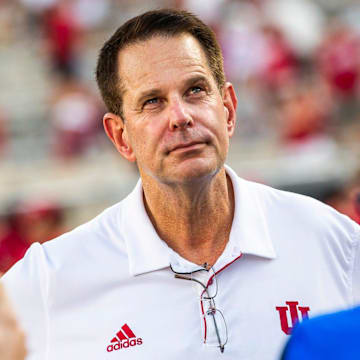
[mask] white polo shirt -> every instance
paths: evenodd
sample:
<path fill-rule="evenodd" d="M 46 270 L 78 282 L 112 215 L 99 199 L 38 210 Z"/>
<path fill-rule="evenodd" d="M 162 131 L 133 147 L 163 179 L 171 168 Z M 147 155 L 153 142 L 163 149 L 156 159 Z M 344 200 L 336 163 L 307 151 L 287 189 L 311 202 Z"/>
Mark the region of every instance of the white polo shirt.
<path fill-rule="evenodd" d="M 222 354 L 217 346 L 204 345 L 204 318 L 199 293 L 200 285 L 192 286 L 196 282 L 175 278 L 170 266 L 177 272 L 190 272 L 200 268 L 172 251 L 157 235 L 144 209 L 141 181 L 127 198 L 105 211 L 93 220 L 58 238 L 42 245 L 34 244 L 27 253 L 3 278 L 21 323 L 27 334 L 31 360 L 98 359 L 151 359 L 155 360 L 242 359 L 266 360 L 277 359 L 295 321 L 304 317 L 347 307 L 360 300 L 359 226 L 329 207 L 311 198 L 277 190 L 241 179 L 227 167 L 235 192 L 235 213 L 228 244 L 215 265 L 218 292 L 214 300 L 217 308 L 223 313 L 227 329 L 228 341 Z M 199 277 L 206 284 L 208 273 L 200 270 Z M 207 328 L 208 337 L 214 336 L 212 328 Z"/>

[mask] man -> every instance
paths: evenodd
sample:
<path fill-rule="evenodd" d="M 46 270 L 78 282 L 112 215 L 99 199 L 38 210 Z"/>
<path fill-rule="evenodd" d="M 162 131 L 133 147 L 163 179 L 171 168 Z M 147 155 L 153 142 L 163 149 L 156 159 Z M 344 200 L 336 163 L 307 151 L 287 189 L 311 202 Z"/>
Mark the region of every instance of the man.
<path fill-rule="evenodd" d="M 360 358 L 360 347 L 359 343 L 360 331 L 360 306 L 352 309 L 342 311 L 317 317 L 308 321 L 306 321 L 296 326 L 284 352 L 283 360 L 300 360 L 304 359 L 311 360 L 351 360 Z"/>
<path fill-rule="evenodd" d="M 224 164 L 235 125 L 237 100 L 232 84 L 225 81 L 221 51 L 211 30 L 196 17 L 186 12 L 171 10 L 160 10 L 143 14 L 123 24 L 105 44 L 100 53 L 96 75 L 101 92 L 109 111 L 103 118 L 105 131 L 121 155 L 138 166 L 141 179 L 129 196 L 88 223 L 44 245 L 34 244 L 23 260 L 14 266 L 5 277 L 5 283 L 29 337 L 31 359 L 176 359 L 273 359 L 278 357 L 294 321 L 326 310 L 348 306 L 359 297 L 359 269 L 353 260 L 357 257 L 360 232 L 356 224 L 328 207 L 310 198 L 283 192 L 243 180 Z"/>
<path fill-rule="evenodd" d="M 2 284 L 0 284 L 0 356 L 1 360 L 21 360 L 25 359 L 26 354 L 25 343 L 25 339 L 24 334 L 17 324 L 14 314 L 4 290 Z"/>

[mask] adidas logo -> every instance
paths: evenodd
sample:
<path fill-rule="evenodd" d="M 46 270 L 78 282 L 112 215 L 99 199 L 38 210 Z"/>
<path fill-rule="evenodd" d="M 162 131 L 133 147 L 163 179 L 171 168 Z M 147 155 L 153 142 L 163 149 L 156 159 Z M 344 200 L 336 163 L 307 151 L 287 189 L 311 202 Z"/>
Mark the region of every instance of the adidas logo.
<path fill-rule="evenodd" d="M 118 350 L 135 346 L 140 345 L 143 343 L 142 338 L 136 338 L 136 336 L 127 324 L 124 324 L 118 332 L 117 332 L 115 337 L 111 340 L 111 344 L 107 346 L 107 351 L 110 352 Z"/>

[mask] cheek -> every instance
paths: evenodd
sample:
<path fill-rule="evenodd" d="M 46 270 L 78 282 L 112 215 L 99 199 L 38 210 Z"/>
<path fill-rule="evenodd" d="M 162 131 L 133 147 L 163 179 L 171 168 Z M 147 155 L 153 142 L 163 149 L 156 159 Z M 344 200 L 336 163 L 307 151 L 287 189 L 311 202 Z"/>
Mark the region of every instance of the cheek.
<path fill-rule="evenodd" d="M 129 138 L 130 136 L 132 146 L 136 156 L 144 158 L 145 157 L 153 156 L 154 152 L 156 151 L 156 147 L 159 143 L 161 138 L 159 134 L 160 134 L 159 124 L 158 124 L 154 120 L 151 125 L 149 122 L 144 122 L 139 126 L 133 127 L 129 133 Z"/>
<path fill-rule="evenodd" d="M 226 120 L 224 117 L 223 113 L 218 113 L 214 120 L 209 124 L 210 130 L 214 138 L 214 143 L 217 148 L 219 153 L 225 153 L 228 151 L 229 143 L 229 136 L 227 124 Z"/>
<path fill-rule="evenodd" d="M 221 109 L 220 109 L 216 107 L 215 109 L 211 109 L 207 112 L 203 112 L 202 117 L 203 117 L 205 121 L 205 125 L 217 139 L 218 138 L 228 137 L 227 126 L 226 118 L 225 118 L 222 107 Z"/>

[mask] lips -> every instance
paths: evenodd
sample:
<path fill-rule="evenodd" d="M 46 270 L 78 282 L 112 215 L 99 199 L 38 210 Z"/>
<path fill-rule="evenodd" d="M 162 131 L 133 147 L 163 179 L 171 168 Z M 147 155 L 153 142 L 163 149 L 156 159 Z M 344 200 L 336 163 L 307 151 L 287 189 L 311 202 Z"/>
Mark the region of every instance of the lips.
<path fill-rule="evenodd" d="M 193 141 L 191 142 L 178 144 L 171 149 L 170 152 L 181 149 L 184 149 L 189 148 L 195 145 L 203 144 L 203 142 L 199 141 Z"/>

